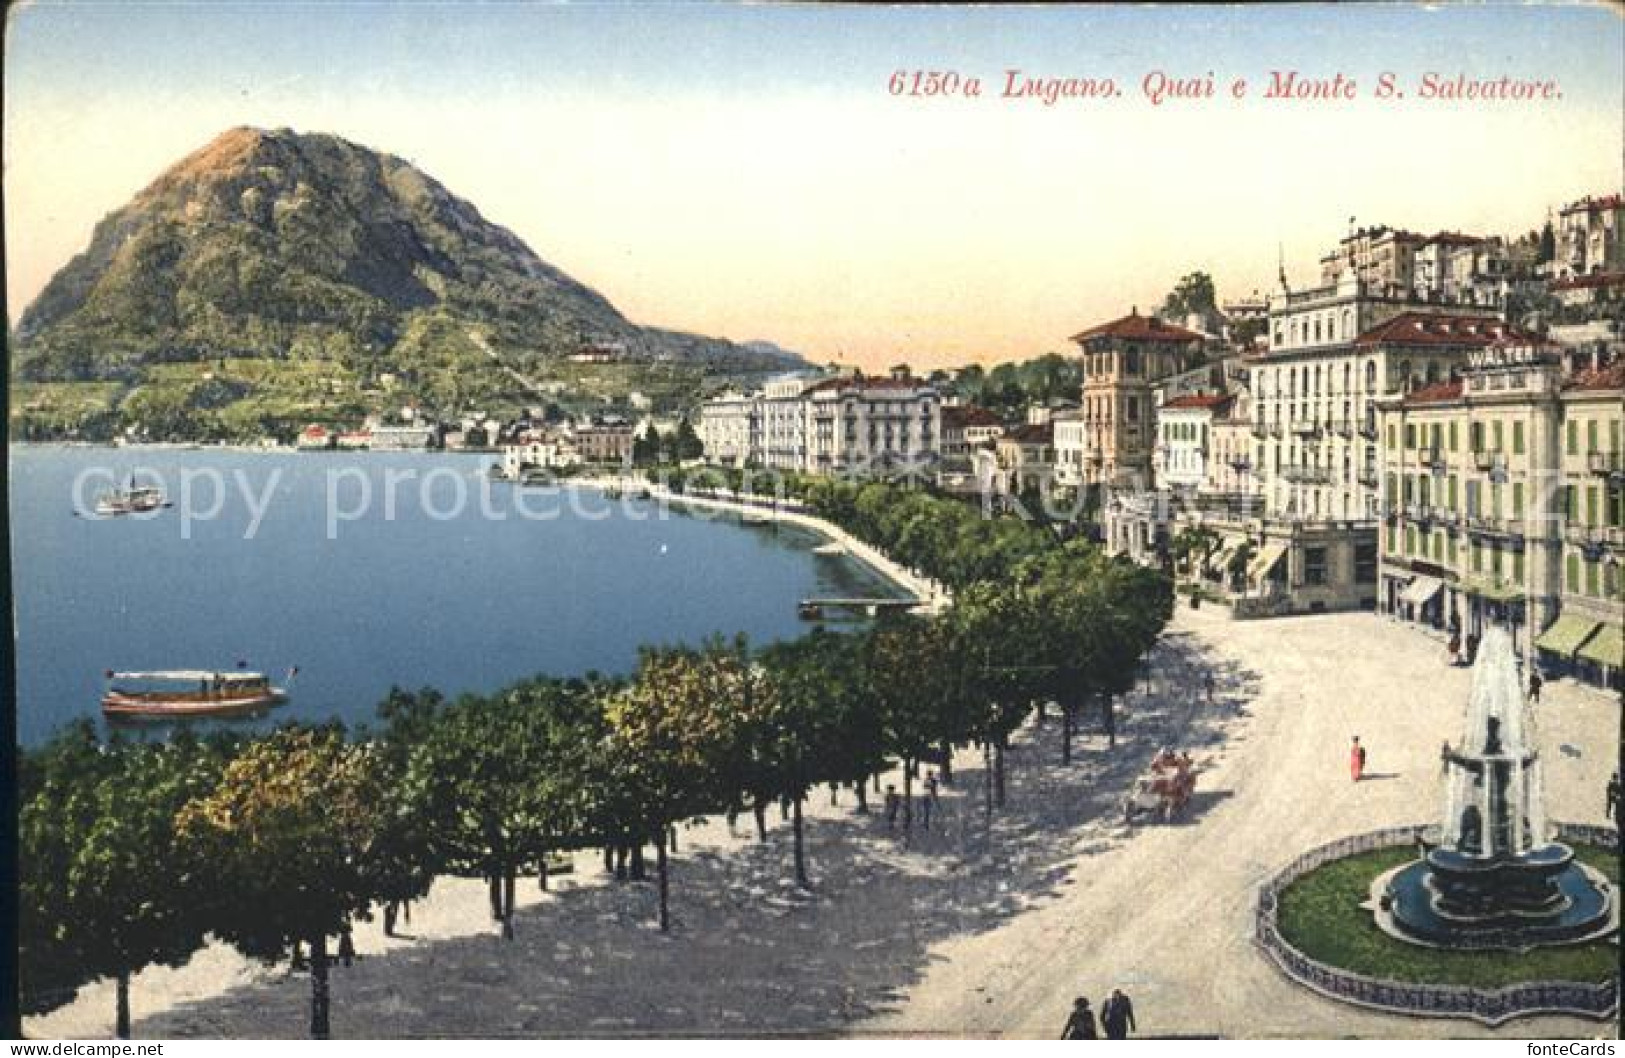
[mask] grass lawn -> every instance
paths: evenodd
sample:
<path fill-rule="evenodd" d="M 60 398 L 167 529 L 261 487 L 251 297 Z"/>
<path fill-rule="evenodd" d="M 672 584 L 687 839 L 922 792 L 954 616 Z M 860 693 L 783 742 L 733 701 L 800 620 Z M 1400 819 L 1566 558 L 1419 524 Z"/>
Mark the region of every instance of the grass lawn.
<path fill-rule="evenodd" d="M 1530 980 L 1596 982 L 1607 981 L 1617 973 L 1618 947 L 1608 940 L 1522 952 L 1446 952 L 1408 944 L 1379 930 L 1371 913 L 1358 905 L 1367 900 L 1372 879 L 1377 875 L 1414 859 L 1415 849 L 1407 846 L 1372 851 L 1328 864 L 1295 881 L 1279 895 L 1278 924 L 1281 935 L 1304 954 L 1320 962 L 1368 976 L 1402 982 L 1435 983 L 1495 988 Z M 1575 845 L 1576 859 L 1604 873 L 1617 888 L 1619 880 L 1618 860 L 1612 851 L 1591 846 Z"/>

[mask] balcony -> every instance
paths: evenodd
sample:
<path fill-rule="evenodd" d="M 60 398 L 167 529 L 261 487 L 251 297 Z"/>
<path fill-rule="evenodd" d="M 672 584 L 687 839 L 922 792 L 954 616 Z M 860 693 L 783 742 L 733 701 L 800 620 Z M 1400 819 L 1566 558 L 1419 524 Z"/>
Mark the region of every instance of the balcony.
<path fill-rule="evenodd" d="M 1480 538 L 1509 538 L 1521 541 L 1524 536 L 1524 521 L 1518 518 L 1500 518 L 1492 516 L 1469 514 L 1466 519 L 1466 525 L 1469 536 Z"/>
<path fill-rule="evenodd" d="M 1280 475 L 1285 481 L 1303 484 L 1326 484 L 1331 482 L 1331 472 L 1327 469 L 1310 466 L 1300 466 L 1288 465 L 1281 468 Z"/>
<path fill-rule="evenodd" d="M 1357 480 L 1360 484 L 1368 488 L 1376 488 L 1378 484 L 1378 475 L 1374 469 L 1367 469 L 1359 472 Z"/>
<path fill-rule="evenodd" d="M 1422 451 L 1420 458 L 1421 463 L 1428 468 L 1435 474 L 1443 474 L 1447 468 L 1447 463 L 1443 451 L 1435 447 Z"/>
<path fill-rule="evenodd" d="M 1375 441 L 1378 435 L 1377 426 L 1373 423 L 1369 423 L 1360 426 L 1357 432 L 1361 438 L 1371 441 Z"/>
<path fill-rule="evenodd" d="M 1591 474 L 1606 476 L 1615 476 L 1625 473 L 1625 453 L 1617 452 L 1602 452 L 1594 451 L 1587 454 L 1587 468 Z"/>
<path fill-rule="evenodd" d="M 1228 464 L 1232 470 L 1238 473 L 1249 471 L 1252 466 L 1251 460 L 1246 457 L 1237 457 L 1230 459 Z"/>
<path fill-rule="evenodd" d="M 1610 547 L 1619 548 L 1625 545 L 1625 528 L 1606 526 L 1588 526 L 1575 520 L 1564 524 L 1563 538 L 1570 543 L 1583 547 L 1593 546 L 1600 548 Z"/>
<path fill-rule="evenodd" d="M 1269 424 L 1261 423 L 1253 423 L 1251 427 L 1251 433 L 1254 438 L 1259 439 L 1263 439 L 1270 435 Z"/>
<path fill-rule="evenodd" d="M 1505 452 L 1484 450 L 1474 450 L 1473 455 L 1473 464 L 1479 470 L 1505 473 L 1507 466 L 1507 457 Z"/>
<path fill-rule="evenodd" d="M 1314 422 L 1294 422 L 1291 427 L 1292 433 L 1301 436 L 1317 436 L 1320 432 L 1320 426 Z"/>

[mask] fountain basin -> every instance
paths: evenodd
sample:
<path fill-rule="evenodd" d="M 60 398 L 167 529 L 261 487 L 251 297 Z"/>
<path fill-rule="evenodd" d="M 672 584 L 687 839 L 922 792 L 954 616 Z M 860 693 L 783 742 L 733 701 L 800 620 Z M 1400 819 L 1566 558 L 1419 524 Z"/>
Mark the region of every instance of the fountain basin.
<path fill-rule="evenodd" d="M 1516 858 L 1477 858 L 1447 849 L 1433 849 L 1424 857 L 1378 877 L 1371 888 L 1378 927 L 1399 939 L 1432 947 L 1456 949 L 1523 951 L 1542 946 L 1584 942 L 1618 928 L 1609 882 L 1596 871 L 1574 861 L 1572 849 L 1553 842 Z"/>

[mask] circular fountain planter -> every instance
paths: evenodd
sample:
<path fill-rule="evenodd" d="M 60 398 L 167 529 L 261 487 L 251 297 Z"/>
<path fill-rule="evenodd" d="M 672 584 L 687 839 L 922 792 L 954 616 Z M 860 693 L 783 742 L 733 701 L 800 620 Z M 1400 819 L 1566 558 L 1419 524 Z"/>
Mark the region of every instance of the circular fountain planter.
<path fill-rule="evenodd" d="M 1289 979 L 1326 997 L 1372 1009 L 1413 1016 L 1470 1018 L 1492 1027 L 1519 1017 L 1541 1014 L 1569 1015 L 1598 1019 L 1611 1018 L 1618 1007 L 1618 979 L 1610 974 L 1608 980 L 1561 980 L 1558 975 L 1536 973 L 1495 988 L 1453 979 L 1447 969 L 1426 980 L 1398 980 L 1337 965 L 1307 954 L 1282 933 L 1278 919 L 1281 895 L 1293 884 L 1330 865 L 1381 850 L 1415 846 L 1422 837 L 1437 839 L 1437 827 L 1417 824 L 1354 835 L 1304 852 L 1261 887 L 1255 911 L 1255 942 L 1267 958 Z M 1570 843 L 1617 849 L 1619 836 L 1612 828 L 1558 824 L 1554 828 L 1556 836 Z M 1436 949 L 1420 944 L 1412 937 L 1399 937 L 1387 943 L 1404 942 L 1410 954 L 1425 953 L 1445 967 L 1454 959 L 1521 958 L 1519 954 Z M 1615 906 L 1605 926 L 1567 940 L 1564 947 L 1549 951 L 1574 951 L 1587 943 L 1608 944 L 1604 937 L 1618 929 L 1618 910 Z M 1380 913 L 1374 928 L 1372 911 L 1354 902 L 1347 907 L 1347 929 L 1371 931 L 1382 926 Z M 1575 865 L 1587 886 L 1611 884 L 1591 867 Z M 1617 956 L 1617 947 L 1598 961 L 1611 969 Z M 1402 863 L 1381 874 L 1383 882 L 1407 868 Z M 1371 886 L 1371 899 L 1380 899 L 1384 890 Z"/>

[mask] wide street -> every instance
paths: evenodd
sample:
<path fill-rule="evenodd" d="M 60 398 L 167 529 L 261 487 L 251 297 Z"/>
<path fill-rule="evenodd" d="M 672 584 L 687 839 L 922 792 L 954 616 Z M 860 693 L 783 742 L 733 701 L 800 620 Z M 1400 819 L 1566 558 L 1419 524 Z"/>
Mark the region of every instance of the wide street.
<path fill-rule="evenodd" d="M 673 934 L 653 929 L 653 885 L 610 885 L 590 853 L 548 895 L 523 882 L 515 941 L 493 936 L 479 882 L 443 879 L 404 929 L 413 939 L 382 939 L 375 923 L 358 931 L 359 964 L 333 971 L 335 1036 L 510 1035 L 925 1034 L 1055 1037 L 1076 994 L 1099 1003 L 1114 985 L 1133 996 L 1141 1035 L 1373 1037 L 1486 1035 L 1474 1021 L 1389 1017 L 1323 999 L 1285 980 L 1253 949 L 1251 911 L 1259 883 L 1303 849 L 1346 834 L 1435 817 L 1439 809 L 1437 747 L 1459 737 L 1470 673 L 1447 667 L 1441 642 L 1369 613 L 1235 623 L 1222 608 L 1181 609 L 1154 655 L 1151 679 L 1130 697 L 1115 752 L 1091 725 L 1077 740 L 1073 764 L 1061 766 L 1058 720 L 1021 732 L 1010 754 L 1008 804 L 988 825 L 982 812 L 980 754 L 966 751 L 931 829 L 906 843 L 879 815 L 855 816 L 849 791 L 832 807 L 823 789 L 809 800 L 810 895 L 790 885 L 790 830 L 772 811 L 767 843 L 754 842 L 747 814 L 733 835 L 720 819 L 686 829 L 673 868 Z M 136 1035 L 300 1036 L 305 1031 L 308 979 L 259 967 L 216 945 L 179 970 L 150 969 L 133 980 Z M 1554 680 L 1538 713 L 1553 819 L 1601 822 L 1604 784 L 1612 767 L 1619 706 L 1601 692 Z M 1161 744 L 1190 749 L 1203 768 L 1190 819 L 1175 825 L 1122 826 L 1116 805 L 1133 777 Z M 94 1036 L 111 1029 L 112 987 L 104 982 L 85 989 L 75 1004 L 28 1025 L 38 1035 Z M 1607 1024 L 1544 1017 L 1508 1024 L 1501 1036 L 1606 1034 Z M 1368 780 L 1350 783 L 1345 749 L 1355 733 L 1370 747 Z M 1208 705 L 1200 689 L 1205 671 L 1216 675 L 1216 701 Z"/>

